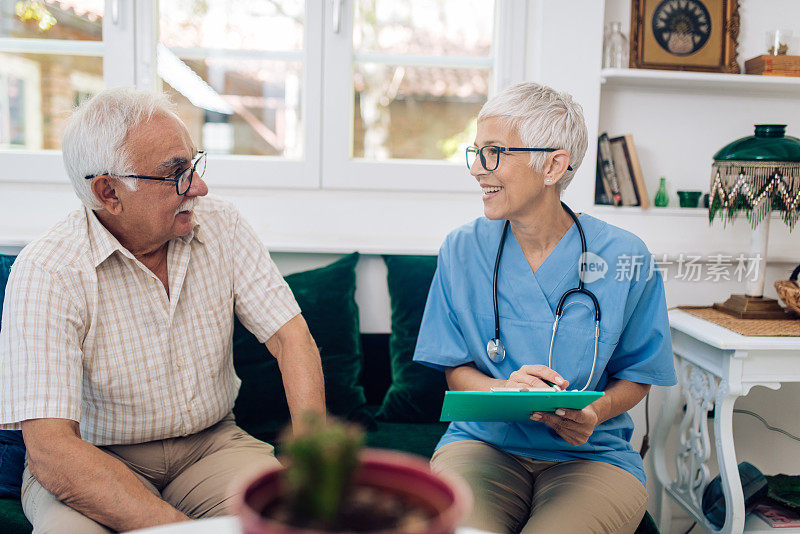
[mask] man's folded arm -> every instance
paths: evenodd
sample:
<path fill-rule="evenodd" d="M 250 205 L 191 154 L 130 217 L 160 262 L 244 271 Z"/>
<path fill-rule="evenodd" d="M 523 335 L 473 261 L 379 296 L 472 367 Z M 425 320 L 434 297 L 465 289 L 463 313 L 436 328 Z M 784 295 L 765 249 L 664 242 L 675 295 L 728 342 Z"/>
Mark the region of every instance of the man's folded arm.
<path fill-rule="evenodd" d="M 155 495 L 120 461 L 80 438 L 79 423 L 71 420 L 47 418 L 22 421 L 23 438 L 27 449 L 29 470 L 42 486 L 58 499 L 83 514 L 117 531 L 122 531 L 188 520 L 186 516 Z"/>

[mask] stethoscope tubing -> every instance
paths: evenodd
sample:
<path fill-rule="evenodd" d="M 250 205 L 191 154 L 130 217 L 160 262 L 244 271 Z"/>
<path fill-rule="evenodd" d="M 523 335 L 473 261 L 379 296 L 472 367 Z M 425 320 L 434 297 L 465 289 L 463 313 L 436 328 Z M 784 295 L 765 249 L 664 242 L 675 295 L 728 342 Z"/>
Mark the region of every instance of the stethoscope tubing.
<path fill-rule="evenodd" d="M 589 297 L 592 302 L 594 310 L 595 328 L 594 353 L 591 371 L 587 382 L 579 391 L 585 391 L 591 383 L 596 366 L 599 341 L 599 330 L 601 315 L 599 302 L 594 293 L 584 287 L 584 276 L 586 268 L 587 245 L 584 232 L 576 214 L 562 201 L 561 206 L 570 216 L 573 220 L 579 233 L 581 244 L 581 253 L 579 271 L 579 286 L 563 292 L 557 306 L 548 356 L 548 367 L 552 369 L 552 354 L 559 322 L 562 316 L 565 303 L 570 296 L 577 294 L 583 294 Z M 497 285 L 500 262 L 510 222 L 508 219 L 504 223 L 493 272 L 494 337 L 487 344 L 487 354 L 492 361 L 499 364 L 505 357 L 505 351 L 500 336 L 498 297 Z"/>

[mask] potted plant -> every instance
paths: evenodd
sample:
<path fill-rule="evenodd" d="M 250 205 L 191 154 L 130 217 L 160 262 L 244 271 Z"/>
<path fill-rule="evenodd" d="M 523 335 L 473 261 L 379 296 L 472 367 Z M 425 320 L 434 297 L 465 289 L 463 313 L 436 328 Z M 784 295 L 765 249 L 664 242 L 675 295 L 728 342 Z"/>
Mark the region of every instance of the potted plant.
<path fill-rule="evenodd" d="M 246 482 L 235 505 L 245 534 L 316 532 L 363 532 L 448 534 L 454 532 L 457 524 L 471 506 L 471 495 L 464 482 L 432 473 L 425 459 L 397 451 L 361 449 L 364 438 L 363 430 L 353 425 L 313 418 L 308 420 L 301 433 L 283 440 L 284 465 L 261 473 Z"/>

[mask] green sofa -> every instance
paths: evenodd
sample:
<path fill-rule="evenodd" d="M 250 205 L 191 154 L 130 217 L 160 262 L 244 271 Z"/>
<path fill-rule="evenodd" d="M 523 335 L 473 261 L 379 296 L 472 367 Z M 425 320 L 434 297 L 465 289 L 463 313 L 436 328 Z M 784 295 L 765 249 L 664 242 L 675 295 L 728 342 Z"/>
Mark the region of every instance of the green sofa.
<path fill-rule="evenodd" d="M 384 256 L 391 307 L 391 332 L 386 334 L 362 334 L 359 327 L 357 306 L 355 302 L 355 269 L 359 256 L 355 252 L 325 267 L 286 276 L 320 351 L 326 383 L 326 399 L 329 410 L 339 417 L 362 424 L 367 431 L 367 446 L 394 449 L 429 457 L 447 425 L 437 421 L 446 385 L 442 374 L 411 361 L 427 293 L 436 265 L 436 258 L 429 256 Z M 257 438 L 273 443 L 280 432 L 289 422 L 289 414 L 277 364 L 255 337 L 236 320 L 233 337 L 234 363 L 242 384 L 234 409 L 238 424 Z M 0 497 L 0 533 L 30 533 L 31 528 L 22 511 L 19 499 L 14 497 Z M 0 255 L 0 304 L 13 257 Z M 646 515 L 637 533 L 658 532 L 650 516 Z M 0 469 L 6 469 L 2 464 L 3 442 L 0 435 Z"/>

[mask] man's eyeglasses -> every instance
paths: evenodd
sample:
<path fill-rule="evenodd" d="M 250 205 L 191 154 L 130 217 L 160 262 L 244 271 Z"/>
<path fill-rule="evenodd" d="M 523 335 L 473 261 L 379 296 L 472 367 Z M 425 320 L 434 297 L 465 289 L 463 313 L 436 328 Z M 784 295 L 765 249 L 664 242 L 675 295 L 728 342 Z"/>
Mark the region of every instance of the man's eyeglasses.
<path fill-rule="evenodd" d="M 466 161 L 468 169 L 472 169 L 475 159 L 479 157 L 482 166 L 485 170 L 490 172 L 496 170 L 499 165 L 500 158 L 500 154 L 504 152 L 552 152 L 559 149 L 553 148 L 525 148 L 505 147 L 493 145 L 486 145 L 479 149 L 473 146 L 466 148 Z M 568 165 L 568 170 L 572 172 L 572 167 Z"/>
<path fill-rule="evenodd" d="M 177 195 L 185 195 L 191 185 L 194 174 L 197 173 L 199 177 L 203 177 L 206 166 L 206 152 L 200 149 L 192 162 L 191 166 L 184 169 L 180 169 L 171 175 L 164 177 L 160 177 L 130 174 L 126 175 L 118 175 L 106 172 L 86 176 L 85 179 L 92 179 L 98 176 L 107 175 L 112 175 L 120 177 L 127 177 L 150 180 L 174 182 L 176 189 Z"/>

